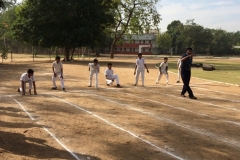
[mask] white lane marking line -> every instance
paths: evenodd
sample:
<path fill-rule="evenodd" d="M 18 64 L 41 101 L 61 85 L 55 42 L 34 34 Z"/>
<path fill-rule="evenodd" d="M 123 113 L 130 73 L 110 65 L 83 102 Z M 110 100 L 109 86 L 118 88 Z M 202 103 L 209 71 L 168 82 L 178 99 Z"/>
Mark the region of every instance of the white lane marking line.
<path fill-rule="evenodd" d="M 233 124 L 237 124 L 237 122 L 232 121 L 228 121 L 217 118 L 213 116 L 211 116 L 207 114 L 196 112 L 183 108 L 171 105 L 166 104 L 164 103 L 149 99 L 143 98 L 145 97 L 136 96 L 132 94 L 128 93 L 124 93 L 124 94 L 128 94 L 130 96 L 139 98 L 155 103 L 159 104 L 172 108 L 188 112 L 202 116 L 208 117 L 216 120 L 220 120 L 220 121 Z M 122 92 L 114 88 L 108 88 L 103 90 L 113 90 L 118 92 Z M 88 92 L 91 90 L 80 90 L 84 92 Z M 74 93 L 75 92 L 79 92 L 79 90 L 73 90 L 72 92 Z"/>
<path fill-rule="evenodd" d="M 191 126 L 187 125 L 183 125 L 170 119 L 162 117 L 160 117 L 150 112 L 141 110 L 141 109 L 136 108 L 131 106 L 131 105 L 120 103 L 116 101 L 112 100 L 102 96 L 91 93 L 90 93 L 87 91 L 80 91 L 80 92 L 88 94 L 93 95 L 102 99 L 103 100 L 111 102 L 127 108 L 131 110 L 133 110 L 141 113 L 152 117 L 158 119 L 175 125 L 179 127 L 181 127 L 196 133 L 209 137 L 213 138 L 225 143 L 230 144 L 239 148 L 240 148 L 239 142 L 235 140 L 231 139 L 216 135 L 216 134 L 203 130 L 205 129 L 201 129 Z M 52 96 L 55 98 L 58 98 L 56 97 Z M 65 100 L 60 100 L 63 101 Z"/>
<path fill-rule="evenodd" d="M 230 83 L 223 82 L 211 80 L 200 78 L 194 77 L 190 77 L 192 78 L 202 80 L 211 82 L 215 83 L 219 83 L 222 84 L 235 86 L 239 87 L 239 85 Z M 177 73 L 169 71 L 169 73 L 176 74 L 177 74 Z"/>
<path fill-rule="evenodd" d="M 129 93 L 125 93 L 123 94 L 128 94 L 130 96 L 139 98 L 155 103 L 159 104 L 172 108 L 188 112 L 202 116 L 203 116 L 217 120 L 219 120 L 223 122 L 234 124 L 240 126 L 240 123 L 233 121 L 224 120 L 217 118 L 213 116 L 211 116 L 207 114 L 196 112 L 183 108 L 171 105 L 166 104 L 164 103 L 149 99 L 147 99 L 143 97 L 137 96 Z M 120 92 L 119 90 L 115 89 L 115 91 Z M 108 90 L 107 88 L 106 90 Z"/>
<path fill-rule="evenodd" d="M 78 158 L 78 156 L 74 153 L 65 145 L 57 138 L 56 137 L 53 133 L 50 132 L 47 128 L 43 127 L 44 130 L 51 135 L 52 139 L 53 138 L 66 150 L 77 160 L 81 160 L 82 159 Z"/>
<path fill-rule="evenodd" d="M 240 110 L 236 109 L 237 108 L 233 108 L 225 107 L 220 105 L 216 105 L 208 102 L 203 102 L 199 100 L 193 100 L 186 98 L 183 100 L 187 100 L 188 101 L 202 103 L 203 104 L 212 106 L 225 109 L 229 110 L 234 111 L 240 112 Z M 164 94 L 156 91 L 148 90 L 146 91 L 149 91 L 150 92 L 159 94 L 172 97 L 180 99 L 184 99 L 182 98 L 184 97 L 180 97 L 169 94 Z M 146 90 L 146 89 L 143 88 L 143 90 Z"/>
<path fill-rule="evenodd" d="M 75 158 L 75 159 L 80 160 L 82 159 L 78 158 L 78 156 L 74 153 L 65 145 L 58 139 L 57 140 L 56 136 L 53 136 L 55 135 L 48 130 L 48 129 L 42 126 L 45 131 L 49 134 L 50 134 L 52 138 L 53 138 L 66 150 Z M 18 101 L 15 99 L 14 100 L 24 111 L 30 118 L 31 120 L 35 120 L 30 113 L 26 111 L 25 107 Z M 37 121 L 36 123 L 40 125 Z"/>
<path fill-rule="evenodd" d="M 14 100 L 22 109 L 30 118 L 30 119 L 34 121 L 36 119 L 34 118 L 33 118 L 31 114 L 27 111 L 26 110 L 24 106 L 18 101 L 15 99 Z"/>
<path fill-rule="evenodd" d="M 117 124 L 112 123 L 98 115 L 92 112 L 87 110 L 82 107 L 76 105 L 64 100 L 54 96 L 50 94 L 48 95 L 50 95 L 54 98 L 58 99 L 60 101 L 65 102 L 65 103 L 70 105 L 87 113 L 94 116 L 99 119 L 108 124 L 109 125 L 110 125 L 120 130 L 125 132 L 138 139 L 152 146 L 153 147 L 157 148 L 159 150 L 163 153 L 167 154 L 175 158 L 180 160 L 184 160 L 184 159 L 171 153 L 156 145 L 149 141 L 142 138 L 138 136 L 132 132 L 125 129 L 116 125 Z"/>
<path fill-rule="evenodd" d="M 223 120 L 215 117 L 213 116 L 209 116 L 211 115 L 196 112 L 183 108 L 170 105 L 164 103 L 149 99 L 147 99 L 143 97 L 132 95 L 134 94 L 124 93 L 127 94 L 130 96 L 140 98 L 151 102 L 156 103 L 172 108 L 180 110 L 187 112 L 188 112 L 202 116 L 210 118 L 217 120 L 219 120 L 223 122 L 234 124 L 240 126 L 240 123 L 232 121 Z"/>
<path fill-rule="evenodd" d="M 191 87 L 194 88 L 201 90 L 206 90 L 212 92 L 225 94 L 237 96 L 239 96 L 239 94 L 227 93 L 228 92 L 218 91 L 212 90 L 198 87 Z"/>
<path fill-rule="evenodd" d="M 240 103 L 240 101 L 236 100 L 226 99 L 220 97 L 212 96 L 210 97 L 213 98 L 227 101 L 238 103 Z M 198 95 L 205 96 L 205 94 L 199 93 L 194 92 L 194 94 Z M 183 90 L 177 90 L 176 91 L 180 92 Z"/>

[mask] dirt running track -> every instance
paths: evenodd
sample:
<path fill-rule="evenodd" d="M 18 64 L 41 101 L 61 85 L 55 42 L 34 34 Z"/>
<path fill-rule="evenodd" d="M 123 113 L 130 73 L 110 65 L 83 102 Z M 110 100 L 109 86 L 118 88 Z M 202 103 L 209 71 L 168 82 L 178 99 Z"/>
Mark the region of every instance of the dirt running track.
<path fill-rule="evenodd" d="M 170 84 L 166 86 L 164 76 L 159 84 L 155 84 L 158 72 L 154 65 L 160 60 L 146 60 L 150 69 L 150 73 L 146 75 L 145 83 L 146 87 L 133 86 L 134 80 L 133 72 L 134 64 L 134 59 L 112 61 L 115 73 L 119 75 L 122 88 L 110 87 L 105 85 L 104 71 L 109 60 L 100 60 L 101 70 L 99 77 L 99 90 L 88 88 L 88 60 L 72 62 L 63 62 L 65 83 L 67 92 L 60 92 L 59 80 L 57 82 L 59 90 L 51 92 L 51 62 L 14 62 L 0 65 L 0 160 L 56 159 L 111 160 L 169 160 L 173 159 L 200 160 L 240 160 L 240 94 L 239 87 L 192 78 L 191 83 L 192 88 L 198 100 L 179 97 L 182 84 L 175 84 L 176 74 L 170 74 Z M 29 68 L 35 69 L 38 96 L 31 95 L 21 96 L 16 90 L 20 83 L 19 76 Z"/>

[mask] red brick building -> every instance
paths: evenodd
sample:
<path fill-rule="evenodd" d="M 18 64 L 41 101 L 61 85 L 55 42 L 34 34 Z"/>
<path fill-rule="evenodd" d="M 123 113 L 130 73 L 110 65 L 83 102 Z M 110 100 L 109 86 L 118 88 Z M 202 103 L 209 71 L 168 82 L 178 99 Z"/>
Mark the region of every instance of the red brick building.
<path fill-rule="evenodd" d="M 139 52 L 139 45 L 150 45 L 150 47 L 143 47 L 141 53 L 147 55 L 157 54 L 156 39 L 156 35 L 154 34 L 144 34 L 140 35 L 128 35 L 124 36 L 124 41 L 121 45 L 117 45 L 114 50 L 114 54 L 138 54 Z"/>

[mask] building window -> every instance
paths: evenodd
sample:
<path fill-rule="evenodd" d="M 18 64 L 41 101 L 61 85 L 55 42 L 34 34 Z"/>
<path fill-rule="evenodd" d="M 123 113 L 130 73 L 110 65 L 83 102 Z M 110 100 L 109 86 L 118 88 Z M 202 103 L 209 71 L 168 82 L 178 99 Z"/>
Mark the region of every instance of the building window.
<path fill-rule="evenodd" d="M 133 48 L 133 52 L 135 52 L 135 48 Z"/>
<path fill-rule="evenodd" d="M 150 45 L 152 43 L 150 39 L 149 42 Z"/>
<path fill-rule="evenodd" d="M 149 48 L 149 52 L 152 52 L 152 50 L 153 49 Z"/>
<path fill-rule="evenodd" d="M 145 52 L 145 48 L 142 48 L 142 51 Z"/>
<path fill-rule="evenodd" d="M 143 40 L 143 44 L 145 44 L 145 40 Z"/>
<path fill-rule="evenodd" d="M 130 51 L 132 51 L 132 48 L 130 48 Z"/>
<path fill-rule="evenodd" d="M 124 51 L 126 51 L 126 48 L 124 48 Z"/>

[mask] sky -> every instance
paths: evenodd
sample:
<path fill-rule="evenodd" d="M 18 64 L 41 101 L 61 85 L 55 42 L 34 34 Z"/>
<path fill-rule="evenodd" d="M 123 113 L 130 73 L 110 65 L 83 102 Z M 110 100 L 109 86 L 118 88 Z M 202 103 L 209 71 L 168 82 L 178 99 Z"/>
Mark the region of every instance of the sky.
<path fill-rule="evenodd" d="M 179 20 L 185 24 L 187 19 L 195 19 L 194 22 L 206 28 L 217 29 L 222 29 L 227 31 L 232 32 L 240 31 L 240 0 L 162 0 L 157 4 L 157 9 L 161 16 L 162 20 L 159 25 L 162 32 L 167 31 L 167 25 L 171 23 L 174 20 Z"/>
<path fill-rule="evenodd" d="M 158 11 L 161 15 L 162 20 L 159 26 L 162 32 L 165 32 L 167 29 L 167 25 L 171 23 L 171 22 L 175 20 L 179 20 L 183 23 L 186 23 L 186 20 L 191 19 L 195 19 L 194 22 L 206 28 L 217 29 L 222 29 L 227 31 L 232 32 L 240 31 L 240 0 L 161 0 L 156 7 Z M 17 2 L 21 2 L 23 0 L 17 0 Z"/>

